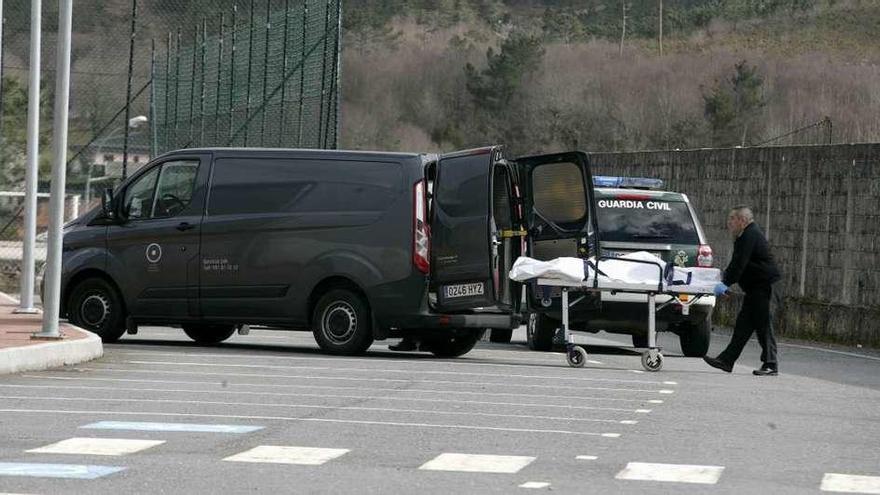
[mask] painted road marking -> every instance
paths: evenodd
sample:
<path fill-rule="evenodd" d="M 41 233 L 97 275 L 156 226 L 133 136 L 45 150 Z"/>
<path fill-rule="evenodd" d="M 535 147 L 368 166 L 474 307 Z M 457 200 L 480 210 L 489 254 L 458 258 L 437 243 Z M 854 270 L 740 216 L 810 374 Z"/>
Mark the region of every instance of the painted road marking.
<path fill-rule="evenodd" d="M 821 483 L 820 490 L 823 491 L 845 493 L 876 494 L 880 494 L 880 477 L 876 476 L 867 476 L 832 473 L 826 473 L 823 478 Z"/>
<path fill-rule="evenodd" d="M 165 443 L 165 441 L 155 440 L 122 439 L 108 438 L 85 438 L 77 437 L 61 441 L 44 447 L 28 450 L 29 453 L 70 454 L 91 455 L 116 456 L 135 453 Z"/>
<path fill-rule="evenodd" d="M 126 467 L 89 465 L 57 464 L 24 463 L 4 462 L 0 462 L 0 476 L 13 476 L 34 477 L 80 479 L 95 479 L 124 470 Z"/>
<path fill-rule="evenodd" d="M 449 395 L 468 395 L 500 397 L 521 397 L 539 399 L 594 400 L 621 402 L 632 402 L 662 404 L 663 400 L 654 399 L 650 400 L 640 399 L 567 395 L 535 394 L 483 392 L 452 390 L 439 390 L 408 388 L 378 387 L 365 387 L 321 385 L 268 384 L 264 383 L 234 382 L 230 384 L 225 379 L 221 382 L 191 381 L 157 380 L 114 378 L 106 378 L 64 377 L 45 375 L 22 375 L 23 378 L 52 380 L 85 381 L 126 382 L 137 383 L 178 384 L 190 384 L 202 386 L 209 385 L 225 387 L 230 386 L 240 387 L 244 386 L 261 388 L 282 389 L 286 388 L 299 389 L 343 390 L 391 392 L 404 393 L 425 393 Z M 221 375 L 226 379 L 229 375 L 225 373 L 183 372 L 171 372 L 176 374 L 197 375 Z M 86 371 L 105 371 L 131 373 L 138 373 L 132 370 L 77 368 Z M 547 405 L 547 407 L 558 407 L 591 409 L 594 407 L 584 406 L 560 405 Z M 150 373 L 159 373 L 163 371 L 151 370 Z M 360 396 L 360 398 L 374 398 L 370 396 Z M 503 405 L 515 405 L 513 404 L 498 404 Z"/>
<path fill-rule="evenodd" d="M 535 460 L 535 457 L 521 456 L 487 455 L 452 453 L 444 453 L 422 465 L 419 469 L 423 470 L 469 472 L 515 474 Z"/>
<path fill-rule="evenodd" d="M 336 411 L 360 411 L 444 415 L 475 417 L 489 417 L 515 419 L 533 419 L 557 421 L 568 421 L 625 424 L 636 424 L 636 421 L 625 420 L 556 416 L 511 414 L 459 411 L 442 411 L 434 409 L 408 409 L 353 406 L 335 406 L 280 403 L 268 403 L 184 400 L 168 399 L 112 398 L 68 397 L 14 396 L 4 396 L 0 395 L 1 399 L 56 401 L 113 402 L 132 403 L 149 403 L 172 404 L 238 406 L 298 409 L 318 409 Z"/>
<path fill-rule="evenodd" d="M 519 384 L 507 382 L 446 381 L 442 380 L 417 380 L 382 378 L 365 378 L 304 375 L 288 375 L 257 373 L 244 373 L 236 372 L 233 376 L 240 377 L 292 379 L 367 382 L 385 382 L 407 384 L 419 383 L 424 384 L 439 384 L 450 385 L 506 387 L 523 388 L 544 388 L 620 392 L 649 393 L 674 393 L 670 390 L 665 391 L 653 389 L 621 388 L 578 386 L 571 386 L 539 384 Z M 210 372 L 159 370 L 100 368 L 81 367 L 77 370 L 101 372 L 108 371 L 130 373 L 171 374 L 184 375 L 219 376 L 227 380 L 230 376 L 230 372 Z M 445 393 L 449 391 L 441 391 Z"/>
<path fill-rule="evenodd" d="M 587 455 L 580 455 L 576 456 L 577 461 L 578 460 L 597 460 L 598 458 L 597 456 Z"/>
<path fill-rule="evenodd" d="M 292 421 L 380 426 L 451 429 L 478 431 L 529 433 L 547 434 L 552 433 L 571 435 L 616 438 L 620 437 L 620 433 L 603 433 L 563 430 L 541 429 L 495 427 L 447 424 L 421 423 L 382 421 L 348 420 L 326 418 L 304 417 L 249 415 L 204 414 L 200 413 L 165 412 L 124 411 L 102 410 L 73 410 L 61 409 L 57 410 L 45 409 L 20 409 L 7 408 L 0 409 L 0 413 L 22 413 L 35 414 L 39 413 L 52 414 L 85 415 L 133 416 L 176 417 L 215 418 L 230 419 L 263 420 Z"/>
<path fill-rule="evenodd" d="M 247 451 L 225 458 L 224 461 L 239 462 L 262 463 L 294 464 L 301 465 L 319 465 L 341 456 L 351 451 L 347 449 L 318 448 L 308 447 L 286 446 L 259 446 Z"/>
<path fill-rule="evenodd" d="M 206 424 L 171 423 L 143 422 L 101 421 L 79 427 L 85 429 L 125 430 L 136 431 L 188 432 L 225 433 L 248 433 L 265 428 L 261 426 Z"/>
<path fill-rule="evenodd" d="M 550 483 L 546 482 L 529 481 L 518 486 L 521 488 L 534 489 L 538 489 L 550 487 Z"/>
<path fill-rule="evenodd" d="M 629 462 L 626 467 L 615 476 L 616 479 L 625 480 L 632 480 L 712 484 L 717 483 L 725 467 L 720 466 L 684 465 L 651 463 Z"/>

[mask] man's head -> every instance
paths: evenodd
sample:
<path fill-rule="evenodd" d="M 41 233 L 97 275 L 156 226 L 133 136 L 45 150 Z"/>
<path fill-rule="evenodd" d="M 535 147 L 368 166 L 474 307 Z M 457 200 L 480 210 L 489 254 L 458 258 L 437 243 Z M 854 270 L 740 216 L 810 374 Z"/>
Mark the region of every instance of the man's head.
<path fill-rule="evenodd" d="M 749 224 L 753 222 L 754 218 L 753 214 L 750 208 L 746 206 L 736 206 L 730 210 L 727 219 L 727 228 L 734 238 L 738 237 Z"/>

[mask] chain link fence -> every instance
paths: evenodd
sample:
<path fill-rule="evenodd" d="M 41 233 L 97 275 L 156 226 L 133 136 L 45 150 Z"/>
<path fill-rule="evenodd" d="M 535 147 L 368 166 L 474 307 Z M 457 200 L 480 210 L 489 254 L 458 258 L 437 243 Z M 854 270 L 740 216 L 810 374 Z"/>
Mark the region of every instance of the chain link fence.
<path fill-rule="evenodd" d="M 98 205 L 101 189 L 112 188 L 159 153 L 177 148 L 199 146 L 295 146 L 332 149 L 337 143 L 340 0 L 78 0 L 74 5 L 67 189 L 67 218 Z M 0 121 L 0 290 L 17 293 L 20 267 L 25 163 L 31 1 L 5 0 L 4 5 L 3 59 Z M 44 2 L 42 21 L 42 60 L 39 193 L 48 194 L 52 154 L 51 141 L 57 38 L 58 3 Z M 43 212 L 47 199 L 39 197 L 37 263 L 42 264 L 48 217 Z"/>

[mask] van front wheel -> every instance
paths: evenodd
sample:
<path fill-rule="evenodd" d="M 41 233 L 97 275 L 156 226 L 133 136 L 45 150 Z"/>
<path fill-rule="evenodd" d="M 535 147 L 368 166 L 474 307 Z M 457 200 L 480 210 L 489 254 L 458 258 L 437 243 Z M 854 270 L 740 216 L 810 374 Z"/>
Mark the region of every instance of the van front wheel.
<path fill-rule="evenodd" d="M 68 310 L 70 321 L 75 325 L 95 333 L 106 343 L 116 342 L 125 332 L 125 314 L 122 299 L 115 288 L 104 279 L 95 277 L 86 279 L 75 286 L 68 301 Z"/>
<path fill-rule="evenodd" d="M 328 292 L 319 299 L 315 307 L 313 315 L 313 333 L 316 341 L 322 350 L 331 354 L 344 355 L 356 355 L 364 353 L 373 342 L 372 325 L 370 311 L 366 301 L 359 295 L 351 291 L 343 289 L 336 289 Z"/>

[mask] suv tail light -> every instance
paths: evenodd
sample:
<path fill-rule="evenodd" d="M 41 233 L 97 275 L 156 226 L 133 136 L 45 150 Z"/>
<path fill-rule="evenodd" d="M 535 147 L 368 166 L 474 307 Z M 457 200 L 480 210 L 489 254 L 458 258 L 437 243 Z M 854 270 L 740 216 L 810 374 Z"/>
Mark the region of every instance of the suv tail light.
<path fill-rule="evenodd" d="M 421 180 L 414 185 L 414 198 L 413 205 L 414 213 L 413 236 L 413 264 L 421 273 L 428 274 L 430 270 L 429 252 L 430 246 L 430 231 L 427 221 L 427 206 L 425 181 Z"/>
<path fill-rule="evenodd" d="M 712 248 L 708 245 L 700 245 L 699 250 L 698 248 L 697 265 L 699 267 L 713 267 L 713 255 Z"/>

